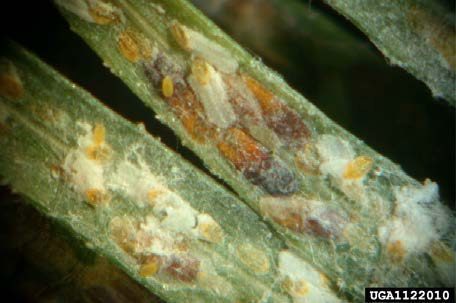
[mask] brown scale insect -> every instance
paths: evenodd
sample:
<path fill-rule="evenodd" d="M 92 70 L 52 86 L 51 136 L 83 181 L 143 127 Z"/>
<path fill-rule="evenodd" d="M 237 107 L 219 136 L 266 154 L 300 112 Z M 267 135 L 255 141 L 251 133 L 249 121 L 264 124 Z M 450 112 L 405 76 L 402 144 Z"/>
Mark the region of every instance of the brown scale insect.
<path fill-rule="evenodd" d="M 207 123 L 204 117 L 202 105 L 198 101 L 195 95 L 188 85 L 170 61 L 162 55 L 158 55 L 153 63 L 143 63 L 145 74 L 153 86 L 161 91 L 163 96 L 180 120 L 184 127 L 194 140 L 200 143 L 205 142 L 207 138 L 214 137 L 215 130 Z"/>
<path fill-rule="evenodd" d="M 175 279 L 185 283 L 190 283 L 195 281 L 197 277 L 200 267 L 200 261 L 194 258 L 186 256 L 160 256 L 155 254 L 142 257 L 140 269 L 139 274 L 144 277 L 148 277 L 164 273 L 174 278 Z"/>
<path fill-rule="evenodd" d="M 200 265 L 200 261 L 194 258 L 188 257 L 181 257 L 173 256 L 167 265 L 165 266 L 164 271 L 171 276 L 178 280 L 186 283 L 190 283 L 196 280 L 199 271 Z"/>
<path fill-rule="evenodd" d="M 252 183 L 259 186 L 272 195 L 288 195 L 298 191 L 298 183 L 292 171 L 282 162 L 270 154 L 268 150 L 239 128 L 230 128 L 227 132 L 224 139 L 219 142 L 217 146 L 222 155 L 226 158 Z"/>
<path fill-rule="evenodd" d="M 310 130 L 295 111 L 281 102 L 269 91 L 256 80 L 246 75 L 242 75 L 244 82 L 256 98 L 261 106 L 266 123 L 277 135 L 285 145 L 291 148 L 299 148 L 305 145 L 308 141 L 311 135 Z"/>
<path fill-rule="evenodd" d="M 284 199 L 278 198 L 266 197 L 260 201 L 261 211 L 263 215 L 270 218 L 278 224 L 296 233 L 307 234 L 328 239 L 339 239 L 347 223 L 346 218 L 334 209 L 326 208 L 322 209 L 314 202 L 294 197 L 289 197 Z"/>
<path fill-rule="evenodd" d="M 319 237 L 336 239 L 340 238 L 347 223 L 347 219 L 337 211 L 333 209 L 328 208 L 317 215 L 309 215 L 304 219 L 303 226 L 303 230 L 307 233 Z"/>
<path fill-rule="evenodd" d="M 261 110 L 254 99 L 250 97 L 253 94 L 248 94 L 242 90 L 246 87 L 241 78 L 237 75 L 224 75 L 224 80 L 227 87 L 230 92 L 230 96 L 229 100 L 232 105 L 236 115 L 240 120 L 241 124 L 247 128 L 252 125 L 266 127 L 262 125 L 263 120 Z"/>

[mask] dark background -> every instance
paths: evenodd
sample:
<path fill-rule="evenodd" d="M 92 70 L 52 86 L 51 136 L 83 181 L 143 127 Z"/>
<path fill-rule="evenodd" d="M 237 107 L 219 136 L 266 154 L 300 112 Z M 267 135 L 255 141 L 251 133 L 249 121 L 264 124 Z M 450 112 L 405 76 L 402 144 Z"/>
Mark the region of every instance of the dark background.
<path fill-rule="evenodd" d="M 359 42 L 360 47 L 346 51 L 338 49 L 339 45 L 318 37 L 308 29 L 299 28 L 299 22 L 281 22 L 294 17 L 286 16 L 276 16 L 279 12 L 264 1 L 254 0 L 232 0 L 220 11 L 209 11 L 216 22 L 250 51 L 262 57 L 264 62 L 281 73 L 287 81 L 330 117 L 379 152 L 402 166 L 407 173 L 421 181 L 428 177 L 439 184 L 442 199 L 453 208 L 455 197 L 455 110 L 443 100 L 434 99 L 425 85 L 400 68 L 390 66 L 365 36 L 342 17 L 319 1 L 300 1 L 311 10 L 322 12 Z M 49 1 L 9 1 L 0 7 L 0 23 L 1 35 L 16 41 L 35 53 L 46 62 L 91 93 L 117 112 L 132 121 L 143 121 L 150 133 L 160 136 L 163 142 L 204 170 L 203 163 L 184 147 L 170 130 L 155 120 L 154 116 L 128 88 L 105 68 L 92 50 L 75 34 L 70 31 L 68 25 Z M 16 302 L 33 302 L 33 297 L 22 292 L 21 284 L 28 267 L 17 245 L 4 242 L 11 241 L 7 234 L 15 220 L 0 220 L 0 267 L 0 281 L 3 295 Z M 0 202 L 4 209 L 17 208 L 19 198 L 11 194 L 6 187 L 0 187 Z M 254 41 L 248 37 L 264 34 L 268 41 Z M 448 1 L 448 9 L 454 11 L 454 1 Z M 204 1 L 194 1 L 204 7 Z M 256 21 L 260 26 L 252 26 Z"/>

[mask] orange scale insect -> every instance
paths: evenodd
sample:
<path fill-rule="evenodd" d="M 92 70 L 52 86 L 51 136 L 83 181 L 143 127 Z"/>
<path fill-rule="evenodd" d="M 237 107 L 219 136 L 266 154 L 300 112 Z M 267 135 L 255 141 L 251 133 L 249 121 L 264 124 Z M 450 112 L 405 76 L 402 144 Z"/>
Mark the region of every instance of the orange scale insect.
<path fill-rule="evenodd" d="M 294 232 L 300 233 L 304 232 L 305 229 L 303 220 L 302 215 L 299 211 L 294 210 L 290 208 L 286 210 L 286 211 L 279 214 L 276 214 L 272 213 L 271 216 L 272 220 L 277 223 Z"/>
<path fill-rule="evenodd" d="M 203 109 L 201 105 L 197 100 L 194 94 L 189 87 L 186 87 L 181 84 L 176 87 L 175 92 L 173 96 L 167 99 L 173 110 L 179 118 L 184 127 L 194 140 L 200 143 L 206 142 L 206 138 L 215 138 L 215 129 L 210 125 L 206 121 L 203 117 Z"/>
<path fill-rule="evenodd" d="M 158 273 L 162 266 L 164 262 L 163 258 L 157 255 L 148 255 L 141 260 L 141 264 L 139 272 L 140 276 L 144 277 L 148 277 L 153 276 Z"/>
<path fill-rule="evenodd" d="M 218 145 L 219 151 L 239 170 L 244 171 L 249 169 L 252 164 L 267 160 L 269 157 L 267 150 L 256 142 L 256 141 L 239 128 L 230 128 L 227 132 L 227 140 L 221 141 Z"/>

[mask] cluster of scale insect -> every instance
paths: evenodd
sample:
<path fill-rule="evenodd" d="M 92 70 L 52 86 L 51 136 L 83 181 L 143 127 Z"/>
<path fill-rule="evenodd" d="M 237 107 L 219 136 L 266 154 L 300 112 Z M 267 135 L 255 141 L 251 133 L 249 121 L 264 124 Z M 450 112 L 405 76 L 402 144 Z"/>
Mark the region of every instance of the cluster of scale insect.
<path fill-rule="evenodd" d="M 294 232 L 311 234 L 328 238 L 337 238 L 341 234 L 346 218 L 335 211 L 318 206 L 314 212 L 302 210 L 298 204 L 304 202 L 297 196 L 300 186 L 296 172 L 284 161 L 274 154 L 276 149 L 284 148 L 293 153 L 306 149 L 312 140 L 312 134 L 310 129 L 296 112 L 254 78 L 239 71 L 237 63 L 221 46 L 187 27 L 175 22 L 169 27 L 175 40 L 186 52 L 190 52 L 189 66 L 185 68 L 178 64 L 171 55 L 154 49 L 152 58 L 142 58 L 139 62 L 145 76 L 154 91 L 159 91 L 163 99 L 179 119 L 191 138 L 201 144 L 210 144 L 216 147 L 221 155 L 239 172 L 248 180 L 262 189 L 273 200 L 288 206 L 282 217 L 265 215 Z M 361 179 L 370 166 L 370 159 L 360 158 L 351 162 L 346 161 L 345 175 L 340 175 L 340 179 Z M 139 63 L 128 58 L 131 53 L 139 54 L 141 46 L 149 43 L 131 43 L 140 35 L 130 32 L 131 38 L 124 42 L 125 34 L 119 36 L 119 48 L 124 57 L 135 63 Z M 218 61 L 212 56 L 214 52 L 218 54 Z"/>
<path fill-rule="evenodd" d="M 52 170 L 54 176 L 69 184 L 82 199 L 94 207 L 109 207 L 108 202 L 114 198 L 120 196 L 137 204 L 146 215 L 140 221 L 128 216 L 112 218 L 110 226 L 111 237 L 118 246 L 127 254 L 133 258 L 139 267 L 139 274 L 144 277 L 156 277 L 184 283 L 195 283 L 201 270 L 201 259 L 191 253 L 190 242 L 200 241 L 216 245 L 224 242 L 224 232 L 222 228 L 210 214 L 200 212 L 195 209 L 176 192 L 170 189 L 164 182 L 162 178 L 152 173 L 138 151 L 137 147 L 131 146 L 126 153 L 125 159 L 119 159 L 118 155 L 114 155 L 118 161 L 111 160 L 115 152 L 106 141 L 106 129 L 102 123 L 91 124 L 84 122 L 78 122 L 78 127 L 84 131 L 78 138 L 76 147 L 68 152 L 61 167 Z M 136 158 L 137 164 L 130 161 L 131 157 Z"/>
<path fill-rule="evenodd" d="M 200 143 L 210 143 L 216 146 L 222 156 L 229 162 L 253 184 L 258 186 L 268 194 L 275 196 L 291 195 L 298 191 L 299 183 L 294 171 L 273 153 L 274 149 L 285 146 L 291 150 L 301 147 L 307 142 L 310 135 L 309 129 L 299 117 L 297 113 L 253 79 L 239 73 L 237 63 L 221 46 L 202 35 L 178 23 L 173 23 L 170 30 L 178 44 L 185 50 L 190 52 L 192 58 L 188 72 L 176 63 L 171 56 L 159 51 L 151 60 L 142 60 L 141 65 L 145 75 L 154 90 L 159 90 L 163 98 L 169 105 L 191 137 Z M 218 61 L 213 58 L 214 53 L 218 54 Z M 127 43 L 120 43 L 122 49 Z"/>
<path fill-rule="evenodd" d="M 319 203 L 299 202 L 295 194 L 299 191 L 300 185 L 295 172 L 283 161 L 273 154 L 276 149 L 284 148 L 293 153 L 304 154 L 313 150 L 317 155 L 317 161 L 306 161 L 312 164 L 310 169 L 333 179 L 335 184 L 350 198 L 358 199 L 363 196 L 363 180 L 372 167 L 373 159 L 362 155 L 356 157 L 350 147 L 333 136 L 321 136 L 313 139 L 310 129 L 296 112 L 254 78 L 240 72 L 238 63 L 227 50 L 202 34 L 174 21 L 170 26 L 171 36 L 184 51 L 190 54 L 191 62 L 187 67 L 180 66 L 171 55 L 158 51 L 146 37 L 132 29 L 128 28 L 121 31 L 118 36 L 118 47 L 120 52 L 128 61 L 140 65 L 151 86 L 159 91 L 192 139 L 201 144 L 213 144 L 224 158 L 251 183 L 258 186 L 268 194 L 260 203 L 264 214 L 278 223 L 295 232 L 312 234 L 328 238 L 339 238 L 346 223 L 346 216 L 323 206 Z M 71 9 L 88 21 L 100 24 L 113 24 L 125 21 L 122 12 L 114 7 L 95 0 L 87 1 L 71 1 Z M 103 150 L 96 145 L 85 150 L 89 158 L 103 157 Z M 102 196 L 99 191 L 87 189 L 86 194 L 90 200 L 98 200 Z M 400 247 L 393 242 L 389 247 Z M 271 212 L 271 205 L 274 205 L 275 213 Z"/>

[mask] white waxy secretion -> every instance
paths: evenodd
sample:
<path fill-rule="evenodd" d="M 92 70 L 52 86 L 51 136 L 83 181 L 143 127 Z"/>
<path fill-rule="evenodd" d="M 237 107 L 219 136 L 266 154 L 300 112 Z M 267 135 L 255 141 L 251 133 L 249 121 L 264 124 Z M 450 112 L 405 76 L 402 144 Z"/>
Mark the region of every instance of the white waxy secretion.
<path fill-rule="evenodd" d="M 438 240 L 447 230 L 449 226 L 449 217 L 447 212 L 442 204 L 437 203 L 439 198 L 437 184 L 433 182 L 427 181 L 423 186 L 419 187 L 408 186 L 402 187 L 396 187 L 394 192 L 396 200 L 393 216 L 390 220 L 385 222 L 379 229 L 379 236 L 380 240 L 387 248 L 393 245 L 400 245 L 401 255 L 396 257 L 404 258 L 411 254 L 418 254 L 427 251 L 431 243 Z"/>
<path fill-rule="evenodd" d="M 224 129 L 232 125 L 236 120 L 236 116 L 232 107 L 229 102 L 225 84 L 220 74 L 208 63 L 201 59 L 197 59 L 193 61 L 192 74 L 188 77 L 188 81 L 204 108 L 206 116 L 209 122 L 219 127 Z"/>
<path fill-rule="evenodd" d="M 163 187 L 159 181 L 147 168 L 142 162 L 139 166 L 134 164 L 127 160 L 125 160 L 118 164 L 114 173 L 110 179 L 109 186 L 110 189 L 116 191 L 120 191 L 135 202 L 138 206 L 143 207 L 147 206 L 150 202 L 149 193 L 152 189 L 158 192 Z"/>
<path fill-rule="evenodd" d="M 333 183 L 336 186 L 350 199 L 362 203 L 367 203 L 367 198 L 366 187 L 363 183 L 373 164 L 373 159 L 364 155 L 356 155 L 355 151 L 348 141 L 334 135 L 324 134 L 319 137 L 315 145 L 320 161 L 319 170 L 324 175 L 330 176 Z"/>
<path fill-rule="evenodd" d="M 287 250 L 279 252 L 279 273 L 286 281 L 285 286 L 287 290 L 292 297 L 294 303 L 330 303 L 343 302 L 332 293 L 332 291 L 328 288 L 325 275 L 319 272 L 308 263 Z"/>
<path fill-rule="evenodd" d="M 78 137 L 78 146 L 70 151 L 65 158 L 62 168 L 69 177 L 69 179 L 74 189 L 81 194 L 85 194 L 91 190 L 96 190 L 101 193 L 105 192 L 105 185 L 104 168 L 102 163 L 91 158 L 86 154 L 86 149 L 93 144 L 92 139 L 92 126 L 86 123 L 78 123 L 78 126 L 82 128 L 85 134 Z"/>
<path fill-rule="evenodd" d="M 356 156 L 352 148 L 347 141 L 341 139 L 335 136 L 331 135 L 322 135 L 318 140 L 316 144 L 317 150 L 321 160 L 320 170 L 323 174 L 327 174 L 333 177 L 337 178 L 341 178 L 346 165 Z"/>
<path fill-rule="evenodd" d="M 152 207 L 152 211 L 154 220 L 150 219 L 150 224 L 159 224 L 160 228 L 171 233 L 180 233 L 185 234 L 191 237 L 212 242 L 219 242 L 224 234 L 221 228 L 210 215 L 200 213 L 195 209 L 177 193 L 169 189 L 167 185 L 157 176 L 152 173 L 145 162 L 136 154 L 138 164 L 134 164 L 126 159 L 117 165 L 114 173 L 110 178 L 108 188 L 113 191 L 121 192 L 139 206 L 144 208 L 148 206 Z"/>

